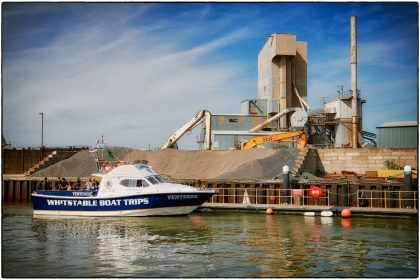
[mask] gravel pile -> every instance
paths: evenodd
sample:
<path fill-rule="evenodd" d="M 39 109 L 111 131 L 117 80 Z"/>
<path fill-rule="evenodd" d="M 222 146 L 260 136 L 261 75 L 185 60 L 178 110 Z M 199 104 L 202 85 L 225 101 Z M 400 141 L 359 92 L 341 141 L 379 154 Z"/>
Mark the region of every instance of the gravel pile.
<path fill-rule="evenodd" d="M 170 149 L 156 151 L 144 150 L 136 150 L 124 148 L 112 148 L 112 152 L 117 159 L 133 162 L 137 160 L 145 160 L 158 172 L 179 179 L 183 178 L 194 179 L 254 179 L 271 178 L 281 173 L 284 165 L 293 166 L 298 151 L 294 149 L 257 149 L 225 151 L 185 151 Z M 58 163 L 33 174 L 32 177 L 89 177 L 93 173 L 97 172 L 93 154 L 88 151 L 81 151 L 73 156 Z M 108 154 L 105 150 L 104 155 Z"/>
<path fill-rule="evenodd" d="M 263 158 L 254 160 L 244 163 L 236 168 L 232 171 L 226 172 L 218 177 L 216 178 L 231 179 L 269 179 L 282 174 L 282 169 L 284 165 L 288 165 L 291 169 L 294 165 L 298 152 L 296 149 L 280 149 L 282 150 L 277 150 L 270 156 Z"/>
<path fill-rule="evenodd" d="M 97 172 L 97 169 L 95 159 L 95 154 L 85 150 L 86 151 L 81 151 L 70 157 L 46 168 L 32 174 L 31 177 L 90 177 L 92 174 Z M 131 149 L 123 148 L 113 148 L 112 151 L 113 155 L 118 159 L 123 159 L 130 150 Z M 107 150 L 104 150 L 104 158 L 107 159 Z"/>

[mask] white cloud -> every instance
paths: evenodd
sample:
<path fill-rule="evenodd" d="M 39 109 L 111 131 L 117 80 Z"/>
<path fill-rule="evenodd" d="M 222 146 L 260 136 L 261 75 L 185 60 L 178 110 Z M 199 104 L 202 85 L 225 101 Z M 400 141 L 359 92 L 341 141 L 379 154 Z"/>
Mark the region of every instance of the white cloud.
<path fill-rule="evenodd" d="M 46 146 L 77 145 L 87 145 L 93 143 L 102 133 L 113 145 L 129 145 L 135 147 L 159 146 L 176 129 L 193 116 L 199 110 L 205 108 L 218 111 L 230 110 L 233 105 L 239 107 L 240 96 L 231 93 L 245 91 L 249 81 L 242 82 L 240 77 L 241 65 L 230 62 L 222 63 L 212 63 L 208 56 L 215 51 L 242 38 L 246 33 L 245 29 L 236 30 L 219 37 L 188 48 L 183 48 L 184 41 L 168 41 L 159 31 L 165 23 L 155 26 L 133 27 L 120 22 L 113 26 L 107 21 L 64 31 L 49 47 L 25 52 L 22 56 L 10 55 L 4 65 L 3 101 L 4 107 L 4 135 L 16 146 L 35 146 L 39 144 L 40 120 L 38 112 L 45 112 L 45 142 Z"/>

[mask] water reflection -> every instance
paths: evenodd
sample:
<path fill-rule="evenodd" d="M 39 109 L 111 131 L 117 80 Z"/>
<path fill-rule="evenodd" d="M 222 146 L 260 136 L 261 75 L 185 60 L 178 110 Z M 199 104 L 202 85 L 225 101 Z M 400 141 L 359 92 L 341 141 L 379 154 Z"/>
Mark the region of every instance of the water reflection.
<path fill-rule="evenodd" d="M 80 266 L 79 261 L 83 260 L 81 264 L 82 268 L 90 267 L 90 273 L 100 277 L 131 276 L 129 275 L 146 273 L 154 263 L 158 263 L 162 259 L 181 254 L 194 254 L 201 247 L 199 254 L 205 253 L 205 246 L 210 240 L 208 230 L 200 216 L 194 215 L 185 217 L 165 218 L 109 218 L 95 218 L 91 217 L 83 218 L 72 217 L 68 218 L 41 218 L 37 217 L 33 219 L 32 230 L 36 235 L 38 242 L 46 244 L 54 244 L 54 246 L 44 246 L 41 254 L 44 258 L 39 261 L 51 262 L 51 256 L 56 256 L 64 263 Z M 167 269 L 172 265 L 164 264 L 161 269 Z M 54 251 L 49 251 L 51 247 Z M 183 265 L 178 264 L 178 268 Z"/>
<path fill-rule="evenodd" d="M 341 221 L 341 224 L 343 228 L 350 228 L 351 226 L 351 219 L 345 218 L 344 217 Z"/>
<path fill-rule="evenodd" d="M 261 254 L 248 257 L 249 262 L 254 263 L 260 267 L 260 271 L 250 274 L 254 277 L 277 275 L 277 277 L 288 277 L 305 274 L 306 268 L 299 264 L 308 259 L 308 250 L 305 246 L 305 241 L 307 238 L 307 232 L 302 227 L 303 220 L 294 217 L 282 216 L 280 221 L 278 217 L 272 216 L 266 216 L 266 235 L 257 236 L 249 242 Z M 289 226 L 284 227 L 285 223 Z"/>
<path fill-rule="evenodd" d="M 177 217 L 119 218 L 33 218 L 31 210 L 18 208 L 8 208 L 3 212 L 2 259 L 3 277 L 192 277 L 417 277 L 418 234 L 417 220 L 404 220 L 359 218 L 343 219 L 339 217 L 310 217 L 299 215 L 272 215 L 233 213 L 203 213 Z"/>

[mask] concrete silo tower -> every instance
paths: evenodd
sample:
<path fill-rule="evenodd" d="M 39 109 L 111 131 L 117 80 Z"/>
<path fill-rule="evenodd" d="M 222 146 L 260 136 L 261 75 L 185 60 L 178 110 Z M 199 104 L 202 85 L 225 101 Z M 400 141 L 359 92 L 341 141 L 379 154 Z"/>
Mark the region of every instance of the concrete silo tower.
<path fill-rule="evenodd" d="M 277 33 L 270 36 L 258 56 L 258 95 L 259 99 L 266 100 L 266 112 L 267 116 L 271 116 L 288 108 L 295 107 L 300 107 L 298 95 L 307 102 L 307 42 L 297 42 L 295 34 L 279 34 Z M 286 115 L 280 118 L 279 129 L 285 130 L 289 129 L 288 116 Z"/>

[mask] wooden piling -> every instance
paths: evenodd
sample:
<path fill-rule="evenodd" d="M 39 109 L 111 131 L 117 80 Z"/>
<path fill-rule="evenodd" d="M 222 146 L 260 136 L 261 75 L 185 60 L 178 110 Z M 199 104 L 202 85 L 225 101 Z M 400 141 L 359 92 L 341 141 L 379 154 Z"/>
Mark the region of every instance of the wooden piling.
<path fill-rule="evenodd" d="M 14 192 L 14 182 L 16 182 L 12 180 L 10 181 L 9 182 L 8 187 L 7 198 L 7 202 L 13 202 Z"/>
<path fill-rule="evenodd" d="M 14 187 L 14 191 L 13 202 L 20 202 L 21 200 L 20 196 L 21 192 L 21 181 L 16 181 Z"/>
<path fill-rule="evenodd" d="M 20 201 L 24 203 L 26 203 L 28 200 L 28 181 L 23 181 L 21 188 L 21 192 Z"/>

